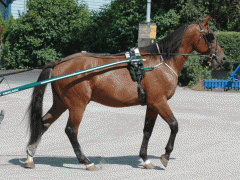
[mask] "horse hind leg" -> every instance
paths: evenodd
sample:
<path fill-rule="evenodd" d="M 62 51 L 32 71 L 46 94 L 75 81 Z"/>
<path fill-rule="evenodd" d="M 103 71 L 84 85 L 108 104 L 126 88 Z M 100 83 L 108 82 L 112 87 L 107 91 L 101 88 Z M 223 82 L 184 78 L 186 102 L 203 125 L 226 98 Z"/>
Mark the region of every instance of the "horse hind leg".
<path fill-rule="evenodd" d="M 84 154 L 78 141 L 77 135 L 79 126 L 82 119 L 85 108 L 85 107 L 83 108 L 78 108 L 74 110 L 70 110 L 69 115 L 69 119 L 67 125 L 65 129 L 65 133 L 66 133 L 71 143 L 79 163 L 86 165 L 86 169 L 91 171 L 95 171 L 99 169 L 92 163 L 90 161 Z"/>
<path fill-rule="evenodd" d="M 67 108 L 65 104 L 63 103 L 61 99 L 57 98 L 59 97 L 55 95 L 53 99 L 53 104 L 49 111 L 43 116 L 42 120 L 43 130 L 42 134 L 38 138 L 35 143 L 31 143 L 30 140 L 27 146 L 27 159 L 25 162 L 25 167 L 28 168 L 35 168 L 35 163 L 34 165 L 33 157 L 36 151 L 37 147 L 40 142 L 42 136 L 44 132 L 48 131 L 47 130 L 53 122 L 59 118 L 61 114 L 65 112 Z"/>

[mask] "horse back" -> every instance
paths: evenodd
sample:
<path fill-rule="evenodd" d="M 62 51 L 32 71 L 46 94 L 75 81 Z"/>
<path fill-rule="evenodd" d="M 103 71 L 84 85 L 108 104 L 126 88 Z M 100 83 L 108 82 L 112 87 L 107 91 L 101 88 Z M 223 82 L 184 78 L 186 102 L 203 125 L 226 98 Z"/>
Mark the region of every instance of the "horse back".
<path fill-rule="evenodd" d="M 106 68 L 64 79 L 52 83 L 52 85 L 57 92 L 61 98 L 71 102 L 77 100 L 85 102 L 94 101 L 108 106 L 117 107 L 121 107 L 135 105 L 139 104 L 137 88 L 137 83 L 132 80 L 129 72 L 127 68 L 127 64 L 119 64 L 121 65 L 116 65 Z M 52 77 L 60 76 L 66 74 L 98 66 L 117 61 L 126 60 L 125 56 L 88 56 L 88 54 L 80 54 L 76 56 L 72 56 L 71 60 L 65 62 L 57 65 L 52 72 Z"/>

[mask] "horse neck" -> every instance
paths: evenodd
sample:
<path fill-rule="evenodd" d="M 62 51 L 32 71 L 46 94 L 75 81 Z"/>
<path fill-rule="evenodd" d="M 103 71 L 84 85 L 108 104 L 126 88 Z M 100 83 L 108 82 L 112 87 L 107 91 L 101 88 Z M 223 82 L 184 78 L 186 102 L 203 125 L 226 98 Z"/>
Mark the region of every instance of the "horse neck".
<path fill-rule="evenodd" d="M 179 74 L 187 59 L 189 55 L 176 55 L 176 56 L 166 60 L 166 63 L 178 74 Z M 184 43 L 186 42 L 190 42 L 187 40 L 183 40 L 182 45 L 180 46 L 178 51 L 177 54 L 190 54 L 192 53 L 194 49 L 193 50 L 193 46 L 190 46 L 189 43 Z"/>

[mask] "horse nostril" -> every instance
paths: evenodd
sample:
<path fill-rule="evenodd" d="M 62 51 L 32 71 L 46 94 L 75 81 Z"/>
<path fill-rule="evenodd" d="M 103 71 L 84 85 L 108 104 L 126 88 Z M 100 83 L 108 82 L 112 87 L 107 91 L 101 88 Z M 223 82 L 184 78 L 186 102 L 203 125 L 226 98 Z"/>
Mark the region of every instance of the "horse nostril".
<path fill-rule="evenodd" d="M 224 56 L 222 60 L 225 61 L 228 59 L 225 57 Z"/>

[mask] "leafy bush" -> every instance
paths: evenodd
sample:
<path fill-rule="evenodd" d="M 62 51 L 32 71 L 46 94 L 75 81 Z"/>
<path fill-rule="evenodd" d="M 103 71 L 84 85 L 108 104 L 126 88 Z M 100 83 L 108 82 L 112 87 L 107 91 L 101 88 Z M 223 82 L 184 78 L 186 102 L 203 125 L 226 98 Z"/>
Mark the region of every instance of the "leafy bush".
<path fill-rule="evenodd" d="M 9 26 L 11 26 L 11 25 L 16 23 L 16 21 L 11 14 L 9 22 L 8 20 L 4 20 L 2 17 L 1 12 L 0 14 L 0 41 L 1 45 L 0 43 L 1 46 L 2 44 L 3 33 L 7 31 Z"/>
<path fill-rule="evenodd" d="M 88 22 L 90 14 L 85 4 L 80 4 L 79 6 L 77 0 L 30 0 L 27 5 L 29 10 L 27 13 L 19 18 L 16 23 L 11 25 L 8 29 L 3 38 L 4 46 L 3 54 L 1 60 L 5 68 L 26 68 L 30 67 L 41 66 L 48 62 L 53 61 L 70 54 L 77 52 L 81 50 L 81 39 L 82 33 Z"/>
<path fill-rule="evenodd" d="M 208 79 L 211 79 L 211 67 L 209 67 L 206 59 L 202 57 L 198 56 L 189 56 L 182 69 L 179 75 L 179 83 L 177 83 L 181 86 L 191 86 L 199 82 L 201 82 Z M 192 53 L 194 54 L 195 53 L 196 55 L 196 52 Z"/>

